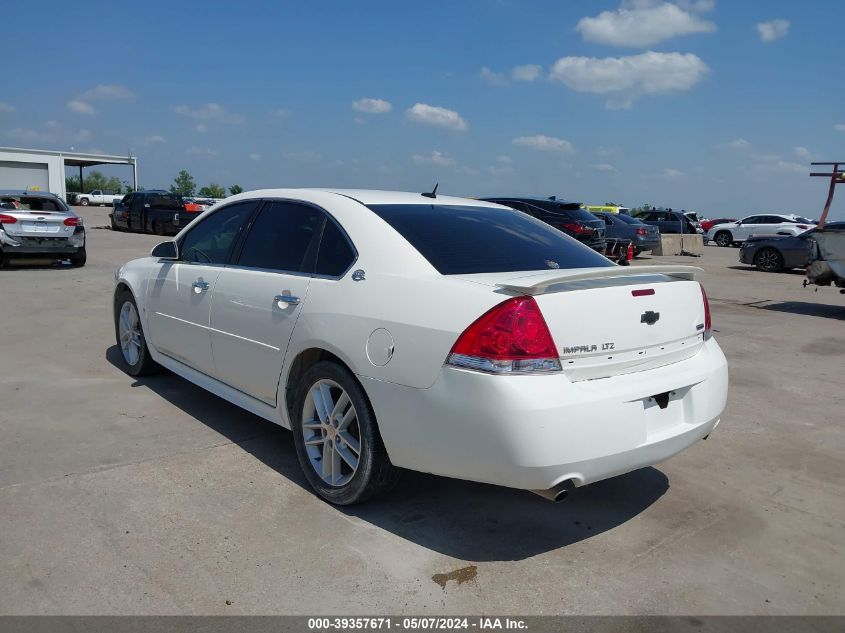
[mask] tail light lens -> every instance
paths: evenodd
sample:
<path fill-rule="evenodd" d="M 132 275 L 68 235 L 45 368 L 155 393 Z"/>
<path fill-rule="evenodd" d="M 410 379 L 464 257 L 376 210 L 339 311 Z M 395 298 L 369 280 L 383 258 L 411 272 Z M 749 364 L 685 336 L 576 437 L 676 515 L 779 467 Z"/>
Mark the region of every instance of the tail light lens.
<path fill-rule="evenodd" d="M 449 365 L 497 374 L 545 373 L 559 371 L 561 367 L 558 353 L 545 320 L 535 300 L 531 297 L 516 297 L 499 304 L 480 317 L 465 330 L 455 343 L 447 359 Z"/>
<path fill-rule="evenodd" d="M 4 214 L 0 214 L 0 224 L 13 224 L 17 222 L 18 221 L 16 217 Z"/>
<path fill-rule="evenodd" d="M 596 230 L 591 227 L 585 226 L 581 224 L 572 222 L 568 222 L 566 223 L 562 223 L 558 226 L 561 228 L 569 231 L 576 234 L 591 234 Z"/>
<path fill-rule="evenodd" d="M 201 209 L 200 205 L 193 203 L 185 203 L 184 205 L 185 211 L 195 213 L 200 211 Z"/>
<path fill-rule="evenodd" d="M 64 225 L 69 226 L 74 226 L 72 227 L 80 226 L 82 223 L 81 219 L 77 217 L 69 217 L 64 220 Z"/>
<path fill-rule="evenodd" d="M 642 236 L 646 236 L 648 233 L 647 229 L 643 227 L 641 227 L 635 229 L 636 235 Z"/>
<path fill-rule="evenodd" d="M 711 314 L 708 297 L 707 296 L 704 287 L 700 284 L 701 291 L 703 302 L 705 319 L 704 328 L 704 339 L 706 340 L 712 336 L 712 323 Z"/>

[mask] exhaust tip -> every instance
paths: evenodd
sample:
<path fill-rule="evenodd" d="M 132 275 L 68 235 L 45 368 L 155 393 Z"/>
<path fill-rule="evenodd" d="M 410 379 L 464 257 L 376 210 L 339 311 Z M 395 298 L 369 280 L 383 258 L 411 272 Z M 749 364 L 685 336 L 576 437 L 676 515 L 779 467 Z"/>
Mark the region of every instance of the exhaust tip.
<path fill-rule="evenodd" d="M 532 492 L 546 499 L 556 503 L 565 499 L 568 495 L 568 493 L 576 487 L 572 479 L 561 482 L 550 489 L 540 490 L 532 490 Z"/>

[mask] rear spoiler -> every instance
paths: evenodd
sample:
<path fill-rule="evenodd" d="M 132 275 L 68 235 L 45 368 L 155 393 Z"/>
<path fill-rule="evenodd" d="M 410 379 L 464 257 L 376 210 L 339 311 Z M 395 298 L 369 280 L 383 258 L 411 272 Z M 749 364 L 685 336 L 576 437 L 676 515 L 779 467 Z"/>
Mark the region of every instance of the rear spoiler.
<path fill-rule="evenodd" d="M 588 269 L 580 269 L 545 271 L 536 274 L 519 277 L 500 283 L 496 283 L 497 287 L 529 295 L 543 294 L 550 287 L 557 284 L 580 281 L 613 278 L 621 278 L 663 275 L 692 281 L 697 273 L 704 272 L 701 268 L 691 266 L 675 265 L 652 265 L 648 266 L 622 267 L 618 266 Z M 637 283 L 636 279 L 631 279 L 631 283 Z"/>

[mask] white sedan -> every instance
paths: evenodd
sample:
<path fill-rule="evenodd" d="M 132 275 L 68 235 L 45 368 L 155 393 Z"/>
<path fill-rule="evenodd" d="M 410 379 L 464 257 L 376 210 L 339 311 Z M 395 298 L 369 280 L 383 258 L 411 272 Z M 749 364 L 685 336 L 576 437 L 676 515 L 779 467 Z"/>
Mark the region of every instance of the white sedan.
<path fill-rule="evenodd" d="M 772 235 L 798 235 L 815 226 L 815 222 L 806 218 L 792 214 L 758 214 L 736 221 L 715 225 L 710 228 L 705 237 L 705 241 L 713 241 L 719 246 L 726 247 L 743 242 L 751 236 Z"/>
<path fill-rule="evenodd" d="M 273 189 L 234 195 L 190 223 L 172 240 L 154 247 L 151 256 L 129 262 L 117 270 L 113 307 L 117 340 L 127 372 L 136 377 L 164 367 L 239 406 L 293 431 L 298 458 L 310 484 L 325 500 L 342 505 L 358 502 L 391 488 L 401 468 L 530 490 L 558 500 L 570 489 L 659 462 L 708 436 L 717 426 L 726 403 L 728 374 L 725 357 L 712 335 L 707 297 L 693 275 L 700 269 L 682 266 L 620 267 L 561 232 L 521 212 L 487 202 L 450 197 L 380 191 Z"/>

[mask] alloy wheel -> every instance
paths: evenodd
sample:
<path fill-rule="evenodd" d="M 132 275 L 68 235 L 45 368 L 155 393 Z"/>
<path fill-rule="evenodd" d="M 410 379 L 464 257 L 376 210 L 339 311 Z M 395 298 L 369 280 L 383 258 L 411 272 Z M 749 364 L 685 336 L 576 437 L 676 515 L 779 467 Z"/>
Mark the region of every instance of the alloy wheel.
<path fill-rule="evenodd" d="M 122 306 L 119 316 L 119 336 L 121 352 L 125 361 L 128 365 L 133 366 L 137 364 L 141 355 L 142 337 L 140 322 L 136 308 L 131 302 L 127 301 Z"/>
<path fill-rule="evenodd" d="M 764 250 L 757 255 L 758 265 L 760 269 L 769 272 L 777 270 L 779 267 L 779 256 L 774 250 Z"/>
<path fill-rule="evenodd" d="M 348 483 L 357 472 L 361 455 L 361 435 L 356 411 L 346 391 L 336 382 L 326 379 L 321 379 L 311 386 L 306 396 L 302 416 L 302 430 L 307 457 L 313 469 L 325 484 L 335 487 L 341 487 Z"/>

